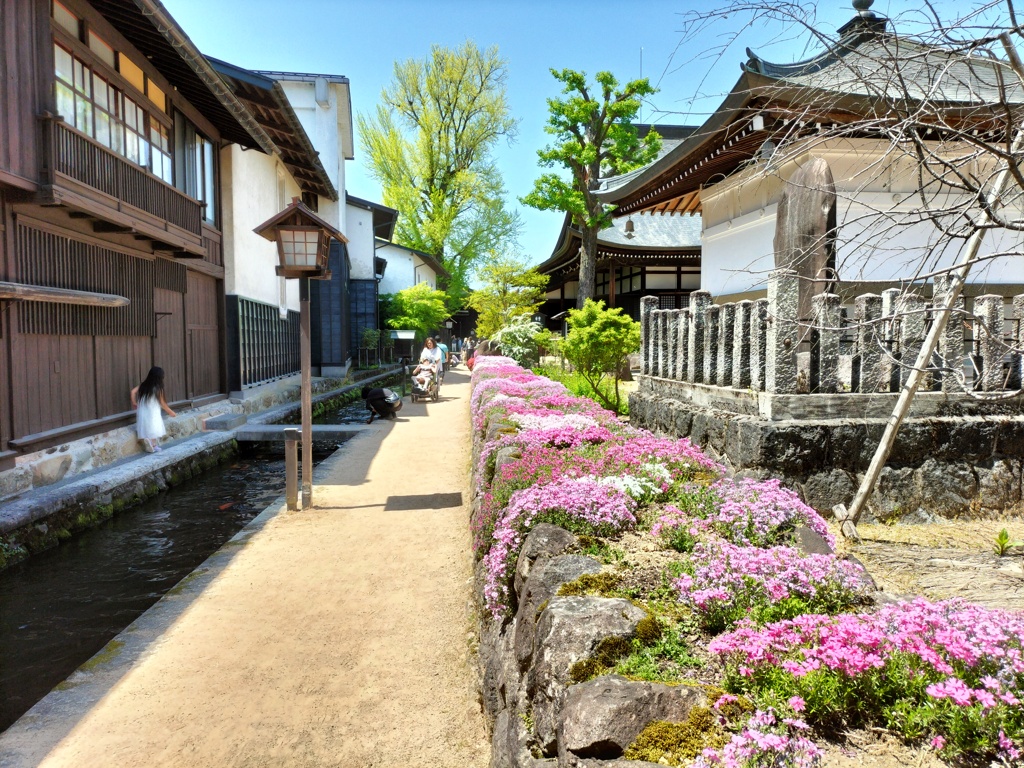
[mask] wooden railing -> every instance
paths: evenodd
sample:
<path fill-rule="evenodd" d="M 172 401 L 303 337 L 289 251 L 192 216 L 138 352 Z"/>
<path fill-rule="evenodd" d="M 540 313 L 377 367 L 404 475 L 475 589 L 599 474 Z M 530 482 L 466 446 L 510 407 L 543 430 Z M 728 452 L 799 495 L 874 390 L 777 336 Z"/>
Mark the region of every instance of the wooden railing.
<path fill-rule="evenodd" d="M 60 118 L 44 117 L 44 133 L 48 135 L 50 156 L 47 167 L 180 228 L 185 231 L 198 236 L 202 236 L 202 209 L 200 203 L 155 176 L 93 140 L 69 127 Z"/>

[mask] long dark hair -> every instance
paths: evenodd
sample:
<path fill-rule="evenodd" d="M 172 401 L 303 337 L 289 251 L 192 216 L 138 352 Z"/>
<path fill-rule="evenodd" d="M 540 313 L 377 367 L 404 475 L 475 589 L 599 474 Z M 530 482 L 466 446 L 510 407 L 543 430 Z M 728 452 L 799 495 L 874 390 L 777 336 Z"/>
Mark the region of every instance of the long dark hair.
<path fill-rule="evenodd" d="M 164 370 L 160 367 L 153 366 L 139 388 L 139 401 L 152 397 L 158 397 L 164 390 Z"/>

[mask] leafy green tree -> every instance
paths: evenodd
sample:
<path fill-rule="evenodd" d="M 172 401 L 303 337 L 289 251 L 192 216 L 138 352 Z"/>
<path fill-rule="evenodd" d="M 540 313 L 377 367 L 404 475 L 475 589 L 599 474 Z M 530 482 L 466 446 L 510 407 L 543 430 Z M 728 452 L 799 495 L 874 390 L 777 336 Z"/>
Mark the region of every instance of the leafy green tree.
<path fill-rule="evenodd" d="M 561 346 L 563 354 L 573 367 L 588 383 L 597 399 L 610 409 L 619 413 L 621 406 L 620 387 L 620 372 L 627 355 L 637 350 L 640 344 L 640 325 L 622 312 L 622 308 L 606 309 L 603 301 L 587 300 L 582 308 L 570 310 L 567 319 L 569 331 Z M 602 384 L 607 376 L 613 377 L 612 395 L 607 394 Z"/>
<path fill-rule="evenodd" d="M 428 334 L 439 326 L 450 314 L 446 306 L 446 296 L 444 292 L 430 287 L 428 283 L 424 282 L 391 295 L 394 296 L 389 303 L 392 314 L 386 322 L 391 328 L 413 330 L 417 331 L 417 340 L 422 341 Z"/>
<path fill-rule="evenodd" d="M 541 167 L 563 167 L 570 172 L 571 180 L 567 181 L 557 173 L 545 173 L 535 181 L 533 191 L 521 199 L 521 203 L 543 210 L 556 210 L 568 212 L 581 233 L 580 271 L 577 307 L 582 308 L 586 300 L 594 297 L 596 278 L 597 239 L 599 231 L 611 225 L 610 210 L 595 196 L 601 178 L 628 172 L 648 163 L 655 157 L 661 145 L 660 137 L 653 129 L 641 139 L 636 128 L 631 122 L 641 108 L 641 99 L 656 92 L 646 78 L 628 82 L 620 91 L 618 81 L 609 71 L 596 74 L 596 87 L 588 86 L 586 74 L 567 69 L 559 71 L 552 69 L 552 74 L 563 86 L 563 99 L 548 99 L 549 117 L 545 131 L 555 137 L 555 143 L 538 151 Z"/>
<path fill-rule="evenodd" d="M 444 286 L 454 304 L 460 306 L 468 291 L 469 278 L 477 262 L 492 249 L 514 242 L 520 228 L 519 216 L 505 209 L 503 180 L 491 152 L 500 139 L 513 140 L 518 122 L 510 116 L 506 95 L 507 65 L 495 46 L 482 51 L 469 40 L 456 50 L 434 45 L 427 59 L 395 62 L 393 82 L 384 89 L 374 117 L 358 116 L 358 130 L 371 174 L 381 183 L 384 203 L 400 211 L 395 241 L 438 257 L 452 277 Z"/>
<path fill-rule="evenodd" d="M 489 338 L 500 329 L 508 325 L 517 315 L 532 315 L 544 300 L 544 293 L 549 277 L 527 267 L 522 260 L 510 256 L 492 255 L 476 275 L 482 284 L 481 288 L 470 293 L 468 304 L 479 312 L 476 328 L 479 337 Z"/>

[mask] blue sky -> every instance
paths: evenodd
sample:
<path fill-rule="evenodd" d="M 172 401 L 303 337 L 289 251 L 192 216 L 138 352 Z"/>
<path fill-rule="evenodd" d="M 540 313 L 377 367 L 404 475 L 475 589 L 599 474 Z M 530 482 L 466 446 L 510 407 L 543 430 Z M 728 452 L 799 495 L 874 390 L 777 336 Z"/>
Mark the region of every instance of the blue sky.
<path fill-rule="evenodd" d="M 741 23 L 739 19 L 727 21 L 695 43 L 680 47 L 685 12 L 713 5 L 695 0 L 588 0 L 508 0 L 499 3 L 488 0 L 289 0 L 163 0 L 166 7 L 202 52 L 246 68 L 345 75 L 350 79 L 354 112 L 371 114 L 382 88 L 390 82 L 395 60 L 425 57 L 432 44 L 454 46 L 469 38 L 482 47 L 496 45 L 509 64 L 508 94 L 513 114 L 521 121 L 516 142 L 497 151 L 512 208 L 519 209 L 524 222 L 519 251 L 533 264 L 550 256 L 563 217 L 559 213 L 535 211 L 519 205 L 516 198 L 527 193 L 540 172 L 535 152 L 549 141 L 543 130 L 547 114 L 546 99 L 559 94 L 548 68 L 612 72 L 622 81 L 634 79 L 642 74 L 661 89 L 641 115 L 644 121 L 699 125 L 736 81 L 746 45 L 773 61 L 793 61 L 807 55 L 799 42 L 791 40 L 768 48 L 769 31 L 758 27 L 744 30 L 740 41 L 710 70 L 709 50 Z M 366 171 L 357 138 L 356 159 L 348 163 L 348 192 L 367 199 L 380 200 L 380 188 Z M 817 11 L 828 33 L 855 15 L 849 0 L 823 2 Z M 890 15 L 909 5 L 903 2 L 879 0 L 873 10 Z M 693 102 L 699 92 L 707 98 Z"/>

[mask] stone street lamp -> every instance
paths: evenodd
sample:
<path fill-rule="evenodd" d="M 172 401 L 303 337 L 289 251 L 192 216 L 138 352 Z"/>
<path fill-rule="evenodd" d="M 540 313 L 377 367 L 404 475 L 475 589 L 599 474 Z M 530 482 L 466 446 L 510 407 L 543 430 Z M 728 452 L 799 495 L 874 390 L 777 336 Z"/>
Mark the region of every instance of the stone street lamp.
<path fill-rule="evenodd" d="M 347 244 L 347 239 L 341 232 L 319 217 L 297 198 L 293 198 L 292 203 L 270 219 L 254 229 L 255 233 L 277 244 L 279 263 L 275 271 L 278 276 L 300 280 L 300 349 L 301 383 L 302 491 L 302 509 L 312 507 L 312 440 L 310 302 L 310 279 L 330 280 L 331 274 L 328 268 L 330 241 L 334 239 Z M 295 508 L 296 500 L 290 495 L 288 501 L 290 510 Z M 296 485 L 289 476 L 290 488 Z"/>

